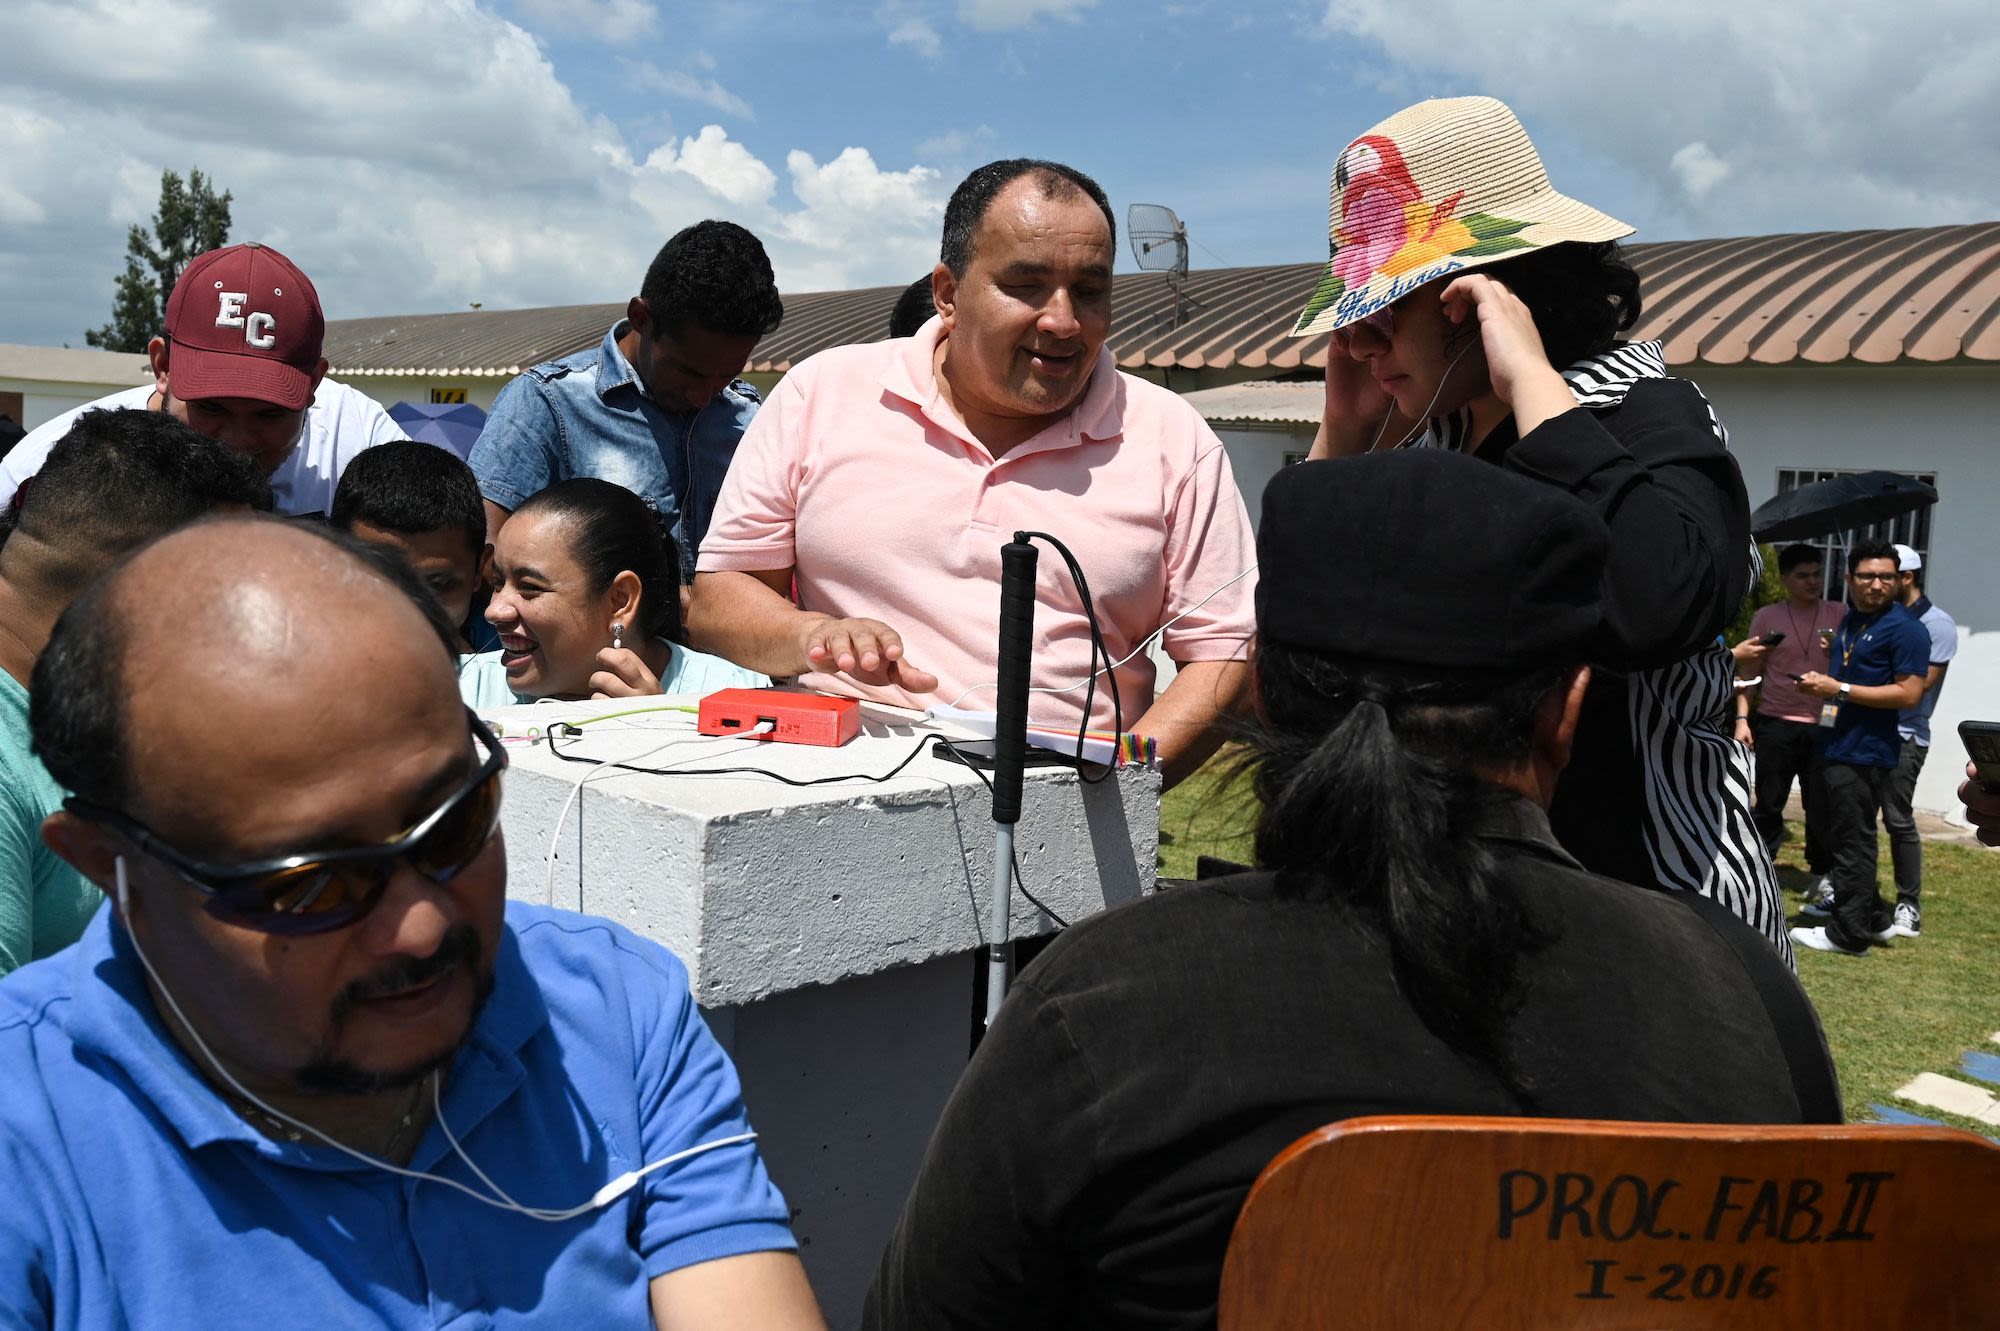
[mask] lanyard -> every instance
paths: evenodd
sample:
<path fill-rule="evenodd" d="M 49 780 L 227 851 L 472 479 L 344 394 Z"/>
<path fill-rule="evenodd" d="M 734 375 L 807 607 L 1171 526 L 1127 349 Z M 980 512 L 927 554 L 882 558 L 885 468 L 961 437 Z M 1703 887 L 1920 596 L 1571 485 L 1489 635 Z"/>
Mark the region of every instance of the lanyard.
<path fill-rule="evenodd" d="M 1867 641 L 1880 617 L 1879 614 L 1865 625 L 1859 639 L 1850 640 L 1848 633 L 1848 624 L 1844 622 L 1835 643 L 1842 648 L 1841 657 L 1841 666 L 1844 675 L 1855 649 L 1861 643 Z"/>

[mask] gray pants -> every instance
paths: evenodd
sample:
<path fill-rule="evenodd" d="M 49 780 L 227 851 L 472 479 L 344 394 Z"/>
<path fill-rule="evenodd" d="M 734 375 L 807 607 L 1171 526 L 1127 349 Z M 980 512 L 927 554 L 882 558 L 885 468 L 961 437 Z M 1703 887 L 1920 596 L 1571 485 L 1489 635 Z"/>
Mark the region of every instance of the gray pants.
<path fill-rule="evenodd" d="M 1890 778 L 1882 800 L 1882 822 L 1890 837 L 1892 861 L 1898 902 L 1920 909 L 1922 866 L 1921 852 L 1922 842 L 1913 815 L 1913 796 L 1929 749 L 1910 739 L 1903 739 L 1901 747 L 1899 764 Z"/>

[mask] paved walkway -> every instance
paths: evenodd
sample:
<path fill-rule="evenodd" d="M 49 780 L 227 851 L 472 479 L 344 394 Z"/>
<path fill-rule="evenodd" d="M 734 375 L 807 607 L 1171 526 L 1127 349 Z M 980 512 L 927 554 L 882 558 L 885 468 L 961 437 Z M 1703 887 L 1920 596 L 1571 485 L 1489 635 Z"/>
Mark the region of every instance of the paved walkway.
<path fill-rule="evenodd" d="M 2000 1088 L 2000 1051 L 1975 1050 L 1963 1053 L 1956 1075 L 1922 1072 L 1893 1093 L 1893 1098 L 1924 1108 L 1948 1113 L 2000 1129 L 2000 1096 L 1996 1096 L 1996 1088 Z M 1869 1107 L 1879 1122 L 1939 1126 L 1937 1120 L 1894 1106 L 1876 1104 Z M 2000 1032 L 1996 1032 L 1989 1042 L 2000 1050 Z"/>

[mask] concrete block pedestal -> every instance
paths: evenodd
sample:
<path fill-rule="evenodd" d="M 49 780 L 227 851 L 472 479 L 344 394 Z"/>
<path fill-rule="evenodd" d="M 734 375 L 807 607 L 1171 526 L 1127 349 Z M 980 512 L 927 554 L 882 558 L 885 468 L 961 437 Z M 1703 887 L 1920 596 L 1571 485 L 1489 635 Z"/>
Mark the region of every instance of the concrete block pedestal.
<path fill-rule="evenodd" d="M 508 736 L 547 732 L 552 721 L 602 718 L 556 743 L 562 753 L 670 771 L 640 774 L 561 760 L 543 743 L 512 746 L 504 809 L 510 895 L 608 917 L 670 948 L 688 967 L 695 996 L 736 1064 L 765 1159 L 789 1202 L 807 1269 L 832 1327 L 850 1327 L 943 1104 L 966 1061 L 977 950 L 988 939 L 993 825 L 989 793 L 975 772 L 929 752 L 936 730 L 897 710 L 863 705 L 864 734 L 836 750 L 696 734 L 691 712 L 612 713 L 695 700 L 664 698 L 512 707 L 483 713 Z M 1030 770 L 1016 843 L 1022 881 L 1069 922 L 1153 890 L 1160 778 L 1130 769 L 1091 785 L 1066 768 Z M 1015 892 L 1009 932 L 1016 938 L 1050 931 L 1054 923 Z M 712 769 L 758 767 L 797 780 L 850 778 L 802 788 L 754 774 L 714 775 Z M 890 781 L 864 781 L 893 769 L 921 745 L 920 753 Z"/>

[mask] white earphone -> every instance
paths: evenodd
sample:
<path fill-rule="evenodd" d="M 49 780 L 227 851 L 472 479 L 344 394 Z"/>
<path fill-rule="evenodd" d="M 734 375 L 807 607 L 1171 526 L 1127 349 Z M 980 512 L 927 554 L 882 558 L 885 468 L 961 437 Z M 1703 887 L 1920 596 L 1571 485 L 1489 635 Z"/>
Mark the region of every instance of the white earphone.
<path fill-rule="evenodd" d="M 758 1134 L 752 1131 L 704 1142 L 619 1176 L 600 1188 L 587 1202 L 563 1210 L 525 1206 L 507 1195 L 465 1152 L 442 1113 L 439 1076 L 431 1076 L 433 1112 L 453 1151 L 491 1192 L 490 1196 L 451 1178 L 393 1165 L 352 1148 L 312 1126 L 275 1109 L 244 1087 L 220 1062 L 186 1016 L 145 953 L 128 923 L 126 934 L 140 962 L 207 1064 L 236 1094 L 272 1118 L 308 1134 L 360 1162 L 399 1176 L 446 1185 L 496 1209 L 511 1211 L 543 1222 L 560 1223 L 600 1208 L 626 1194 L 648 1173 L 710 1150 L 755 1140 Z M 114 863 L 114 892 L 121 915 L 129 916 L 129 881 L 125 858 L 121 854 Z"/>

